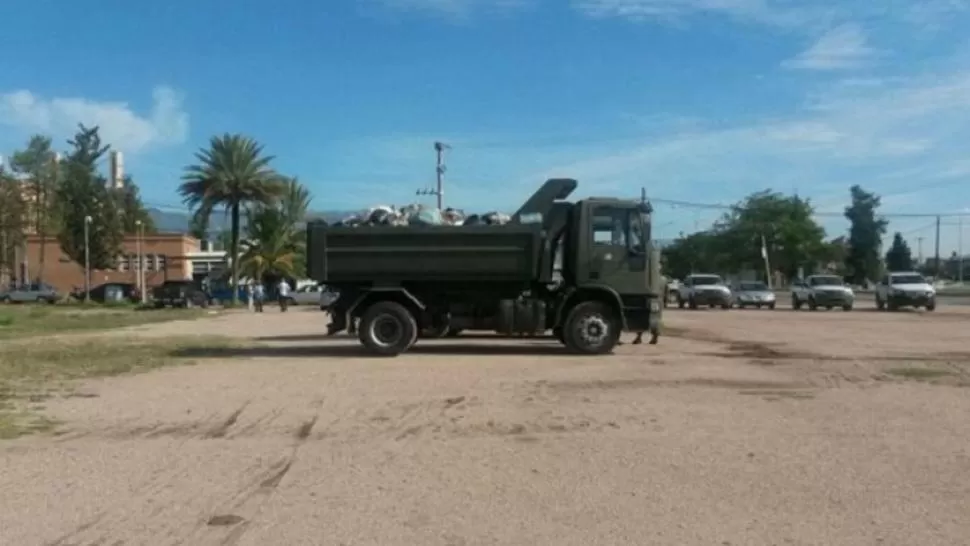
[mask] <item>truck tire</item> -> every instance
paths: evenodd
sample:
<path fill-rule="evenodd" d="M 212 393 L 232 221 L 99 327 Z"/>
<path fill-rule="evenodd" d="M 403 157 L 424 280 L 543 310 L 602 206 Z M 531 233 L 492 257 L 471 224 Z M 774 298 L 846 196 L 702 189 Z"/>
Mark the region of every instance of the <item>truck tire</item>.
<path fill-rule="evenodd" d="M 450 327 L 447 322 L 436 327 L 434 326 L 430 326 L 421 330 L 418 337 L 422 339 L 438 339 L 450 334 Z"/>
<path fill-rule="evenodd" d="M 601 302 L 593 301 L 587 301 L 577 305 L 572 309 L 567 317 L 563 330 L 563 341 L 567 348 L 574 353 L 592 355 L 611 353 L 619 341 L 620 333 L 620 327 L 619 322 L 610 308 Z"/>
<path fill-rule="evenodd" d="M 369 352 L 379 356 L 396 356 L 404 352 L 414 344 L 418 334 L 418 328 L 415 319 L 408 309 L 399 303 L 388 301 L 382 301 L 371 305 L 365 312 L 361 318 L 358 333 L 359 340 Z"/>

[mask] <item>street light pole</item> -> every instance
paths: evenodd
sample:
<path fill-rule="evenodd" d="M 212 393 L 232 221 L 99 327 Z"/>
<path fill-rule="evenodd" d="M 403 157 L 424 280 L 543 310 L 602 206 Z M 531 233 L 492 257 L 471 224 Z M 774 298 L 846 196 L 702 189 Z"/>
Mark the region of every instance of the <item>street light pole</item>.
<path fill-rule="evenodd" d="M 137 271 L 137 282 L 139 289 L 141 302 L 145 302 L 145 281 L 143 272 L 144 268 L 143 249 L 142 245 L 143 231 L 144 227 L 141 220 L 136 220 L 136 240 L 138 260 Z"/>
<path fill-rule="evenodd" d="M 85 258 L 85 292 L 84 299 L 85 303 L 89 303 L 90 293 L 90 268 L 89 229 L 92 220 L 92 216 L 85 216 L 84 221 L 84 242 L 85 246 L 84 250 Z"/>

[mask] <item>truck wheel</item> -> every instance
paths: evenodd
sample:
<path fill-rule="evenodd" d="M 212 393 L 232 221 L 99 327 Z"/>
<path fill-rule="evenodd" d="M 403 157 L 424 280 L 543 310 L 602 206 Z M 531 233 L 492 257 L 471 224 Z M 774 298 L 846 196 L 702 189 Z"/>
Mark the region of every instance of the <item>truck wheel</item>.
<path fill-rule="evenodd" d="M 444 337 L 449 334 L 450 327 L 447 322 L 445 324 L 437 326 L 430 326 L 421 330 L 418 337 L 422 339 L 436 339 Z"/>
<path fill-rule="evenodd" d="M 566 345 L 566 341 L 563 334 L 564 334 L 562 327 L 555 327 L 552 331 L 555 338 L 559 341 L 564 345 Z"/>
<path fill-rule="evenodd" d="M 594 301 L 589 301 L 578 304 L 571 310 L 566 320 L 563 331 L 565 345 L 573 352 L 590 355 L 610 353 L 618 343 L 620 334 L 619 324 L 612 311 L 609 307 L 602 303 Z"/>
<path fill-rule="evenodd" d="M 688 302 L 688 307 L 693 310 L 699 309 L 698 308 L 698 306 L 695 300 L 691 297 Z"/>
<path fill-rule="evenodd" d="M 395 302 L 383 301 L 374 304 L 368 308 L 361 318 L 358 334 L 360 340 L 367 350 L 379 356 L 396 356 L 406 351 L 414 342 L 418 333 L 416 321 L 410 312 L 402 305 Z"/>

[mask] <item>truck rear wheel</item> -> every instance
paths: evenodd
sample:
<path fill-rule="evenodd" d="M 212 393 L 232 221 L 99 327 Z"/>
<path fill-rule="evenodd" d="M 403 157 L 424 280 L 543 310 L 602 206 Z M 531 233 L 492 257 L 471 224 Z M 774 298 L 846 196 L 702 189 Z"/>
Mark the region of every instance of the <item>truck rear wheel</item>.
<path fill-rule="evenodd" d="M 567 348 L 576 353 L 593 355 L 610 353 L 618 343 L 620 334 L 620 329 L 618 321 L 611 309 L 605 304 L 595 301 L 589 301 L 578 304 L 571 310 L 566 320 L 563 331 L 564 342 Z"/>
<path fill-rule="evenodd" d="M 368 351 L 379 356 L 396 356 L 404 352 L 413 345 L 418 333 L 418 329 L 415 318 L 404 306 L 398 303 L 389 301 L 383 301 L 374 304 L 367 309 L 361 318 L 358 333 L 359 339 Z"/>

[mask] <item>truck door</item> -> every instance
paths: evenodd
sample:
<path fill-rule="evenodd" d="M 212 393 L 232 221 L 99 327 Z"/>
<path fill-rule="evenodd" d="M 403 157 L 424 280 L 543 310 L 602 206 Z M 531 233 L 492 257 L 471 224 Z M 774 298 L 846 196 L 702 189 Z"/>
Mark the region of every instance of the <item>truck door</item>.
<path fill-rule="evenodd" d="M 589 254 L 589 278 L 591 282 L 609 285 L 620 294 L 642 294 L 647 291 L 647 259 L 646 248 L 639 229 L 631 234 L 631 222 L 636 218 L 637 210 L 612 204 L 598 204 L 591 207 L 590 213 Z M 636 240 L 632 242 L 640 245 L 639 252 L 630 246 L 631 236 Z"/>

